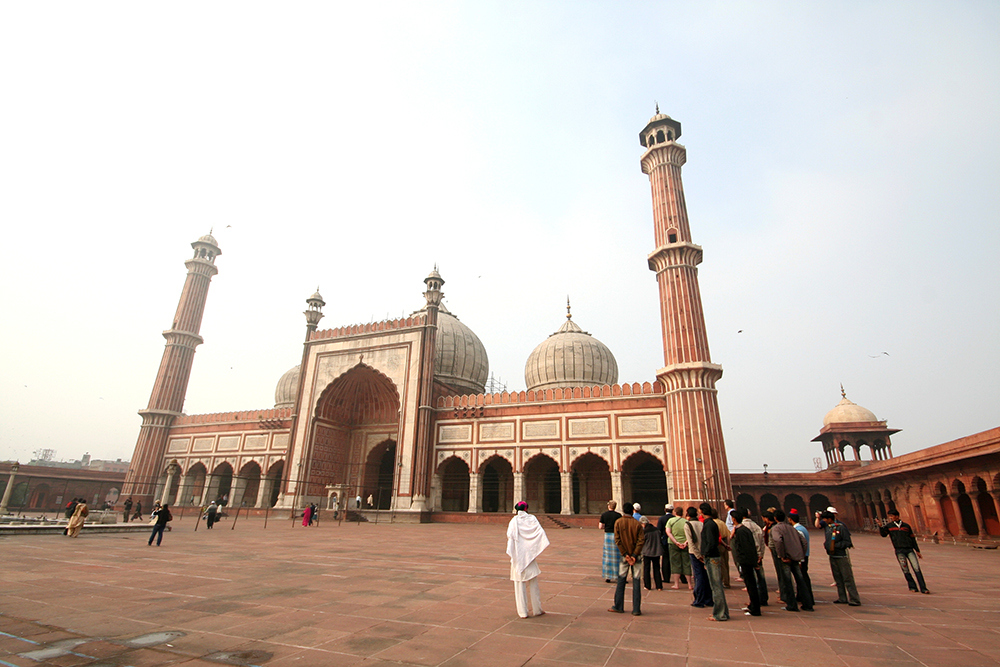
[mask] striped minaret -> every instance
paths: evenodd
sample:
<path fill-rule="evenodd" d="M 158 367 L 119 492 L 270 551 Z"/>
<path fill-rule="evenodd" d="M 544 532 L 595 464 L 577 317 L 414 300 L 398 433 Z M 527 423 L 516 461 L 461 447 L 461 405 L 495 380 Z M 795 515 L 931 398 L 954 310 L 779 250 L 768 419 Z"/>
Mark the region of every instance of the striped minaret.
<path fill-rule="evenodd" d="M 165 469 L 165 456 L 169 429 L 176 417 L 181 414 L 196 347 L 203 342 L 199 333 L 210 281 L 218 273 L 214 260 L 221 252 L 214 237 L 209 233 L 191 244 L 194 250 L 194 256 L 185 262 L 188 272 L 171 329 L 162 332 L 166 345 L 147 409 L 140 411 L 142 422 L 136 446 L 124 484 L 122 495 L 143 503 L 144 507 L 151 507 L 157 483 Z"/>
<path fill-rule="evenodd" d="M 715 386 L 722 373 L 722 367 L 711 362 L 696 268 L 702 262 L 702 248 L 692 243 L 681 179 L 681 167 L 686 163 L 686 149 L 675 141 L 682 135 L 680 123 L 661 113 L 657 107 L 656 114 L 640 134 L 640 143 L 646 150 L 641 159 L 642 172 L 649 176 L 651 185 L 656 248 L 648 257 L 649 268 L 656 272 L 659 289 L 665 366 L 656 375 L 666 389 L 668 432 L 668 489 L 671 502 L 684 504 L 699 501 L 720 502 L 732 494 Z"/>

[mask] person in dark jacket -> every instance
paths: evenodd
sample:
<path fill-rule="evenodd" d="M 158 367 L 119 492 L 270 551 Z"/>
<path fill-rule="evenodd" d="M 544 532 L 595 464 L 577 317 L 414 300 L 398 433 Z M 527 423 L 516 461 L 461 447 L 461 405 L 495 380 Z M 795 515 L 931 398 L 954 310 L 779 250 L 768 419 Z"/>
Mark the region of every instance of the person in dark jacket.
<path fill-rule="evenodd" d="M 757 546 L 753 532 L 742 522 L 748 517 L 745 509 L 734 509 L 732 516 L 735 526 L 730 543 L 734 560 L 737 566 L 740 576 L 744 581 L 749 598 L 749 603 L 745 611 L 745 615 L 756 616 L 761 616 L 761 604 L 757 582 L 757 569 L 759 562 Z"/>
<path fill-rule="evenodd" d="M 801 571 L 800 563 L 805 559 L 807 546 L 804 538 L 786 519 L 785 513 L 777 508 L 772 514 L 775 522 L 770 531 L 778 561 L 779 570 L 778 575 L 781 589 L 784 591 L 785 611 L 795 612 L 799 611 L 798 600 L 802 600 L 802 611 L 813 611 L 813 595 Z"/>
<path fill-rule="evenodd" d="M 609 612 L 624 613 L 624 595 L 626 580 L 630 573 L 633 579 L 632 615 L 636 616 L 641 615 L 641 600 L 642 594 L 639 580 L 641 575 L 642 567 L 642 552 L 645 540 L 645 534 L 640 523 L 631 516 L 625 515 L 616 521 L 614 525 L 614 538 L 621 557 L 614 600 L 614 606 L 608 609 Z"/>
<path fill-rule="evenodd" d="M 169 510 L 168 504 L 164 504 L 154 511 L 153 514 L 155 521 L 152 532 L 148 541 L 148 546 L 152 546 L 154 536 L 156 539 L 157 546 L 161 546 L 163 532 L 166 527 L 168 522 L 172 521 L 172 516 Z"/>
<path fill-rule="evenodd" d="M 723 555 L 728 559 L 728 555 L 721 546 L 721 537 L 718 525 L 712 517 L 712 507 L 709 503 L 705 502 L 699 505 L 698 518 L 703 524 L 699 546 L 699 551 L 701 559 L 704 563 L 713 601 L 713 614 L 708 620 L 721 622 L 729 620 L 729 613 L 722 576 L 722 567 L 721 562 Z"/>
<path fill-rule="evenodd" d="M 829 557 L 832 572 L 838 592 L 838 599 L 833 602 L 839 604 L 848 604 L 852 606 L 860 606 L 861 604 L 854 578 L 852 565 L 847 549 L 854 547 L 848 528 L 837 520 L 834 512 L 826 511 L 820 514 L 820 523 L 824 529 L 825 533 L 824 547 Z"/>
<path fill-rule="evenodd" d="M 663 555 L 663 546 L 656 526 L 649 522 L 647 517 L 643 516 L 640 521 L 644 531 L 643 562 L 643 587 L 647 590 L 651 590 L 651 584 L 655 584 L 656 590 L 663 590 L 660 565 L 660 561 Z"/>
<path fill-rule="evenodd" d="M 887 514 L 889 520 L 879 526 L 880 536 L 885 537 L 890 537 L 897 559 L 908 585 L 910 591 L 928 594 L 929 590 L 927 589 L 919 561 L 922 557 L 912 529 L 908 524 L 900 520 L 900 513 L 896 510 L 888 510 Z M 913 574 L 916 578 L 915 582 Z"/>

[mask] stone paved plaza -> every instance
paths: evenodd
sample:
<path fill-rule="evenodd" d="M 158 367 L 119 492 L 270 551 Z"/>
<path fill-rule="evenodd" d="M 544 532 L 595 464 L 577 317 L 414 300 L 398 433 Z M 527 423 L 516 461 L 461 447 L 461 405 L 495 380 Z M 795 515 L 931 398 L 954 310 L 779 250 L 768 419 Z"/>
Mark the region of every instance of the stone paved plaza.
<path fill-rule="evenodd" d="M 228 519 L 209 532 L 188 517 L 176 519 L 161 548 L 146 547 L 147 534 L 83 534 L 76 540 L 56 535 L 0 536 L 0 665 L 102 665 L 113 666 L 186 665 L 336 666 L 427 665 L 671 666 L 676 665 L 960 665 L 964 667 L 1000 664 L 1000 553 L 933 543 L 923 546 L 930 596 L 908 593 L 887 539 L 858 535 L 853 556 L 863 607 L 834 606 L 829 569 L 821 556 L 811 567 L 817 602 L 816 613 L 788 613 L 772 604 L 759 619 L 742 616 L 745 594 L 734 587 L 727 593 L 733 620 L 721 624 L 707 622 L 708 611 L 691 607 L 687 590 L 645 593 L 642 617 L 607 613 L 613 589 L 599 575 L 601 534 L 595 530 L 548 530 L 552 545 L 540 560 L 544 616 L 521 620 L 515 614 L 503 525 L 324 524 L 308 529 L 290 521 L 241 520 L 232 531 Z"/>

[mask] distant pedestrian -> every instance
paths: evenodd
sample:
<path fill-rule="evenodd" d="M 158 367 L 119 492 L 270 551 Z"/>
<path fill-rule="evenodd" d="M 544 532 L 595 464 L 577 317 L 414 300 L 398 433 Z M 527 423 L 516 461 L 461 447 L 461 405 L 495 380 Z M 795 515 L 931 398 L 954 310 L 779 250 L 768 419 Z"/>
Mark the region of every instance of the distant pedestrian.
<path fill-rule="evenodd" d="M 338 497 L 335 493 L 331 498 L 331 503 L 330 508 L 333 512 L 333 518 L 335 521 L 339 519 L 339 501 Z"/>
<path fill-rule="evenodd" d="M 613 606 L 607 611 L 617 613 L 624 613 L 624 595 L 627 578 L 631 575 L 633 581 L 632 600 L 632 615 L 637 616 L 641 615 L 641 603 L 642 593 L 639 580 L 642 569 L 642 554 L 645 538 L 645 534 L 640 523 L 631 516 L 624 516 L 615 523 L 614 537 L 620 555 L 619 568 Z"/>
<path fill-rule="evenodd" d="M 132 497 L 128 497 L 125 501 L 123 505 L 124 509 L 124 521 L 126 524 L 129 520 L 129 515 L 133 505 Z"/>
<path fill-rule="evenodd" d="M 632 516 L 636 521 L 640 521 L 642 515 L 641 512 L 641 505 L 638 503 L 633 503 L 632 508 L 633 512 Z"/>
<path fill-rule="evenodd" d="M 362 498 L 360 494 L 359 493 L 356 497 L 356 507 L 359 511 L 362 507 Z"/>
<path fill-rule="evenodd" d="M 67 526 L 66 533 L 69 537 L 77 538 L 85 522 L 86 517 L 90 514 L 87 506 L 83 499 L 75 500 L 76 503 L 74 507 L 74 511 Z"/>
<path fill-rule="evenodd" d="M 538 578 L 541 572 L 536 560 L 549 545 L 547 535 L 535 516 L 527 513 L 528 505 L 522 501 L 515 505 L 516 515 L 510 520 L 507 531 L 507 543 L 506 552 L 511 561 L 510 579 L 514 582 L 515 603 L 519 617 L 524 618 L 543 615 Z"/>
<path fill-rule="evenodd" d="M 309 520 L 309 524 L 311 527 L 314 523 L 318 525 L 319 521 L 319 509 L 316 503 L 311 503 L 309 508 L 310 510 Z"/>
<path fill-rule="evenodd" d="M 602 570 L 606 583 L 611 583 L 612 578 L 617 579 L 618 573 L 618 562 L 620 557 L 614 539 L 614 524 L 622 515 L 616 511 L 617 503 L 613 499 L 607 502 L 607 511 L 600 516 L 599 523 L 599 529 L 603 530 Z"/>
<path fill-rule="evenodd" d="M 367 506 L 370 508 L 374 507 L 374 499 L 372 494 L 368 494 L 370 495 L 367 498 Z"/>
<path fill-rule="evenodd" d="M 164 504 L 154 511 L 154 523 L 151 535 L 148 541 L 148 546 L 152 546 L 153 540 L 155 537 L 157 546 L 161 545 L 164 530 L 169 522 L 173 520 L 167 504 Z"/>
<path fill-rule="evenodd" d="M 212 501 L 205 512 L 206 526 L 207 529 L 212 529 L 214 525 L 218 520 L 218 514 L 219 508 L 215 501 Z"/>
<path fill-rule="evenodd" d="M 881 537 L 890 537 L 898 562 L 906 580 L 910 591 L 928 594 L 929 590 L 927 589 L 919 561 L 922 557 L 919 547 L 911 527 L 900 519 L 900 513 L 894 509 L 887 511 L 888 521 L 880 524 L 879 529 Z"/>
<path fill-rule="evenodd" d="M 65 515 L 67 519 L 71 518 L 74 514 L 76 507 L 78 503 L 78 499 L 74 497 L 72 500 L 67 503 L 65 511 Z"/>
<path fill-rule="evenodd" d="M 730 538 L 732 531 L 732 526 L 727 526 L 726 522 L 719 518 L 719 514 L 716 508 L 711 507 L 712 519 L 716 524 L 719 530 L 720 538 L 720 563 L 722 576 L 723 588 L 731 588 L 729 566 Z"/>
<path fill-rule="evenodd" d="M 311 526 L 312 522 L 311 517 L 312 509 L 311 505 L 306 505 L 303 511 L 302 520 L 302 526 L 305 527 Z"/>
<path fill-rule="evenodd" d="M 644 531 L 644 544 L 642 552 L 643 559 L 643 587 L 647 590 L 652 590 L 651 584 L 655 584 L 655 589 L 659 591 L 663 590 L 660 561 L 663 556 L 663 547 L 656 526 L 649 522 L 644 515 L 640 521 Z"/>
<path fill-rule="evenodd" d="M 142 517 L 142 506 L 141 501 L 135 504 L 135 511 L 132 516 L 132 520 L 138 519 Z"/>

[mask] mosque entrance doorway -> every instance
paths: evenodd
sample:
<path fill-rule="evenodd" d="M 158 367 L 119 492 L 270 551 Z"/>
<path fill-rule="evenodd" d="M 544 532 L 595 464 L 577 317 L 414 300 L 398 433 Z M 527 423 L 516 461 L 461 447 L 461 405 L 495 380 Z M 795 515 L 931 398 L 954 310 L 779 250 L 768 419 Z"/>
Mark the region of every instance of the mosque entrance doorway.
<path fill-rule="evenodd" d="M 396 442 L 392 440 L 387 440 L 374 447 L 367 457 L 364 490 L 362 494 L 363 498 L 372 497 L 372 505 L 377 509 L 391 509 L 394 486 L 394 473 L 396 465 Z"/>
<path fill-rule="evenodd" d="M 380 488 L 384 497 L 381 504 L 386 508 L 392 507 L 396 436 L 398 429 L 400 404 L 396 387 L 390 379 L 370 366 L 359 363 L 329 383 L 323 391 L 316 406 L 310 459 L 306 474 L 296 494 L 304 499 L 325 498 L 327 484 L 351 488 L 365 500 L 371 494 L 373 506 L 377 502 Z M 367 451 L 368 442 L 379 442 L 371 451 Z"/>
<path fill-rule="evenodd" d="M 574 461 L 572 465 L 573 479 L 573 513 L 599 514 L 606 510 L 607 502 L 612 499 L 611 475 L 607 461 L 594 453 L 586 453 Z"/>
<path fill-rule="evenodd" d="M 525 478 L 525 496 L 531 512 L 534 507 L 540 513 L 558 514 L 562 510 L 559 468 L 555 460 L 544 454 L 539 454 L 530 459 L 524 468 Z"/>
<path fill-rule="evenodd" d="M 642 508 L 641 512 L 650 516 L 660 516 L 668 502 L 665 471 L 662 462 L 646 451 L 640 451 L 626 458 L 622 465 L 623 481 L 627 481 L 627 488 L 623 488 L 624 498 L 626 505 L 630 503 L 639 503 Z"/>
<path fill-rule="evenodd" d="M 446 460 L 440 472 L 442 489 L 441 504 L 442 511 L 466 512 L 469 508 L 469 499 L 470 481 L 468 465 L 458 457 L 452 456 Z"/>
<path fill-rule="evenodd" d="M 482 468 L 482 512 L 510 512 L 513 508 L 513 471 L 509 461 L 496 455 L 487 460 Z"/>

